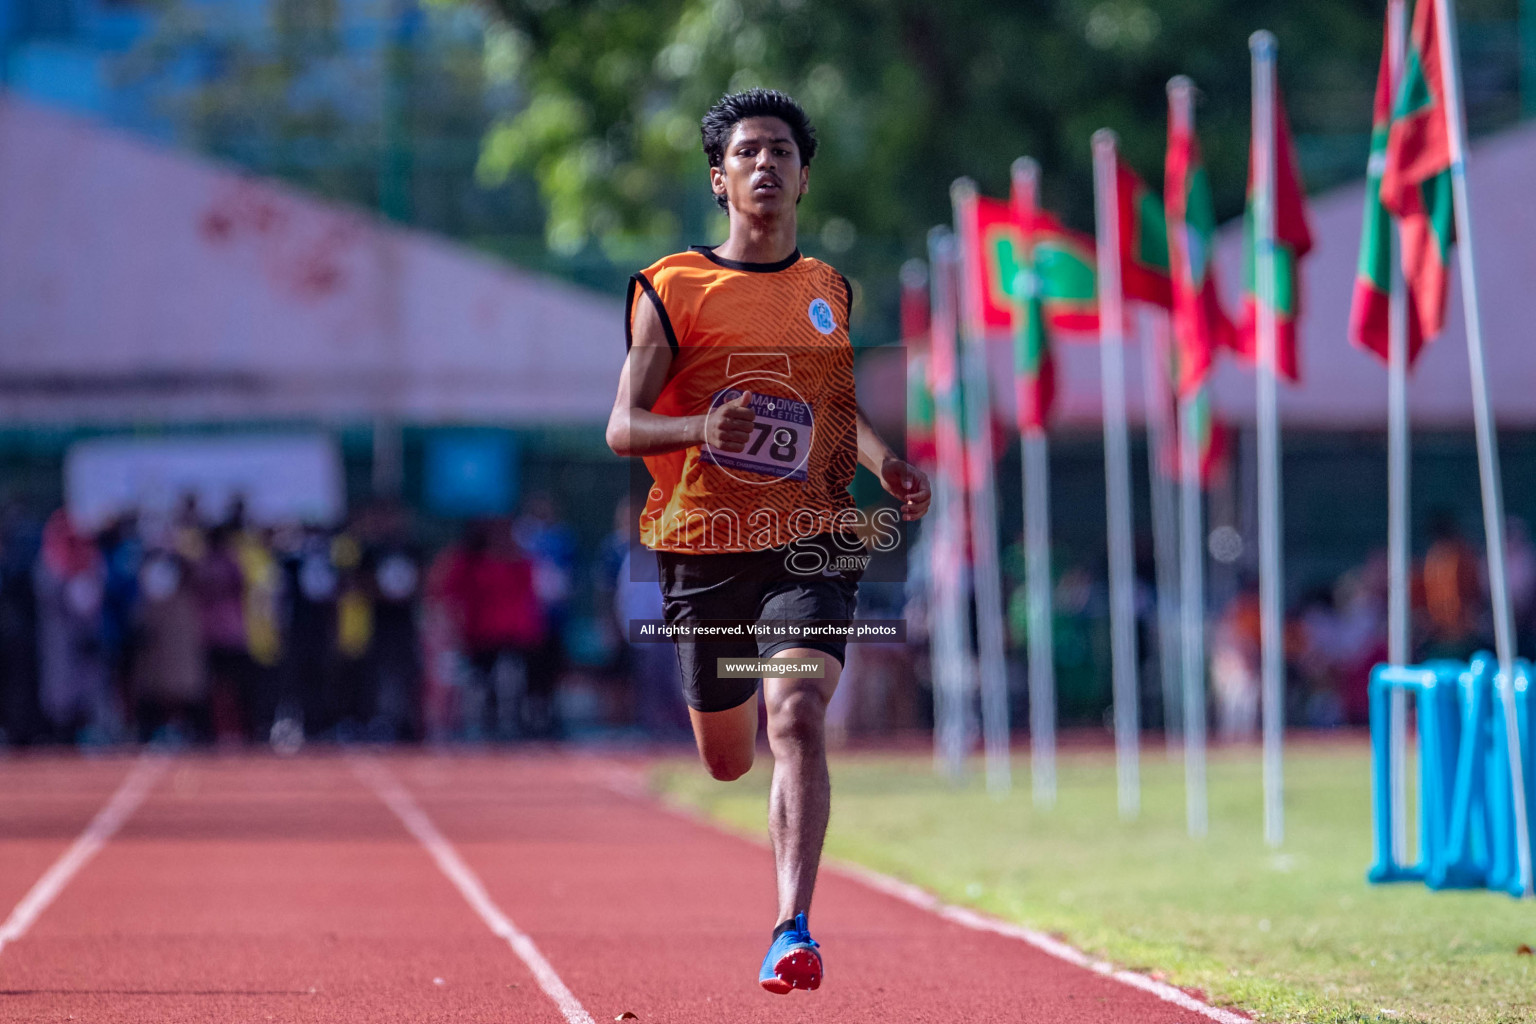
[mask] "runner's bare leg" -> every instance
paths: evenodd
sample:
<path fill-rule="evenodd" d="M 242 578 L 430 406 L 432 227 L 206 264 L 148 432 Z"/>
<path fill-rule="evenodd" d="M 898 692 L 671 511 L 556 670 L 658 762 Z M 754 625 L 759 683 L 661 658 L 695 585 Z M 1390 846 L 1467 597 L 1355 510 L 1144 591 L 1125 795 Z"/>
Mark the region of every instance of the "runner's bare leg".
<path fill-rule="evenodd" d="M 775 659 L 788 660 L 819 659 L 826 665 L 823 678 L 766 678 L 764 682 L 768 737 L 774 761 L 769 813 L 770 837 L 775 858 L 779 904 L 776 924 L 809 912 L 830 813 L 830 783 L 826 758 L 825 719 L 827 706 L 838 682 L 840 667 L 836 659 L 819 650 L 793 649 L 776 653 Z"/>

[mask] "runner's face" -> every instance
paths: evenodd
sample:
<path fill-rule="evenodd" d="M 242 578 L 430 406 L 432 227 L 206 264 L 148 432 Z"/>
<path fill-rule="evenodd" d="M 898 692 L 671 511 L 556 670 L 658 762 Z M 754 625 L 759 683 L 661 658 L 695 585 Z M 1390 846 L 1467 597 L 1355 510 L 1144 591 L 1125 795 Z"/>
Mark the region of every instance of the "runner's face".
<path fill-rule="evenodd" d="M 711 168 L 711 180 L 714 193 L 725 196 L 730 207 L 741 213 L 753 216 L 774 216 L 792 208 L 808 188 L 808 168 L 802 165 L 800 153 L 789 127 L 783 120 L 771 116 L 744 119 L 733 130 L 720 167 Z"/>

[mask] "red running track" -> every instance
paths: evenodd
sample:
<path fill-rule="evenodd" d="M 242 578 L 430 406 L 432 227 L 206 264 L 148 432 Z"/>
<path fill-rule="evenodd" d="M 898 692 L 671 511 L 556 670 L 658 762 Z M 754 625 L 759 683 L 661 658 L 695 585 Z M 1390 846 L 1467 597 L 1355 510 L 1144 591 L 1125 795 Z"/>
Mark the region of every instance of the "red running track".
<path fill-rule="evenodd" d="M 142 801 L 41 909 L 25 932 L 0 948 L 0 1021 L 306 1021 L 603 1022 L 631 1012 L 644 1022 L 993 1022 L 1183 1024 L 1211 1017 L 1051 956 L 1018 939 L 965 927 L 837 873 L 823 871 L 812 922 L 828 966 L 821 990 L 775 997 L 758 989 L 755 976 L 773 921 L 772 870 L 767 849 L 691 821 L 614 785 L 615 765 L 582 755 L 390 755 L 376 759 L 336 754 L 283 760 L 262 756 L 187 756 L 165 763 Z M 136 768 L 134 760 L 37 757 L 0 762 L 0 917 L 7 914 L 66 851 Z"/>

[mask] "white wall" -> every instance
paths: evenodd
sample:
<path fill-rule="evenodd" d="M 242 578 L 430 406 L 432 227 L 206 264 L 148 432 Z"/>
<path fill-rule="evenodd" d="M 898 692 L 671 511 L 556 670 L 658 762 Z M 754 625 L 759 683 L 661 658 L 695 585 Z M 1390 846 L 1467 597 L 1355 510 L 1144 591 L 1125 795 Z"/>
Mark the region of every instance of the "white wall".
<path fill-rule="evenodd" d="M 152 148 L 132 138 L 0 94 L 0 417 L 14 421 L 101 422 L 271 418 L 353 419 L 387 413 L 420 422 L 472 421 L 598 423 L 607 417 L 625 347 L 619 301 L 517 269 L 468 250 L 198 159 Z"/>

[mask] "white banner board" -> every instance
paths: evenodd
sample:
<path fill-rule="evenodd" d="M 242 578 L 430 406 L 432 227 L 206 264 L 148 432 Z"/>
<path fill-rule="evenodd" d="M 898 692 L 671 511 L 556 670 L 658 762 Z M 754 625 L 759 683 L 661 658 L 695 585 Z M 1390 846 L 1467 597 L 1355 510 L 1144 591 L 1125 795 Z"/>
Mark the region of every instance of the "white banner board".
<path fill-rule="evenodd" d="M 236 497 L 244 497 L 248 518 L 259 525 L 290 522 L 331 524 L 340 520 L 347 508 L 342 460 L 332 439 L 318 434 L 241 434 L 205 437 L 104 437 L 79 442 L 70 447 L 65 462 L 65 504 L 77 524 L 93 530 L 126 512 L 136 511 L 153 520 L 173 513 L 185 494 L 195 494 L 205 523 L 223 519 Z"/>

